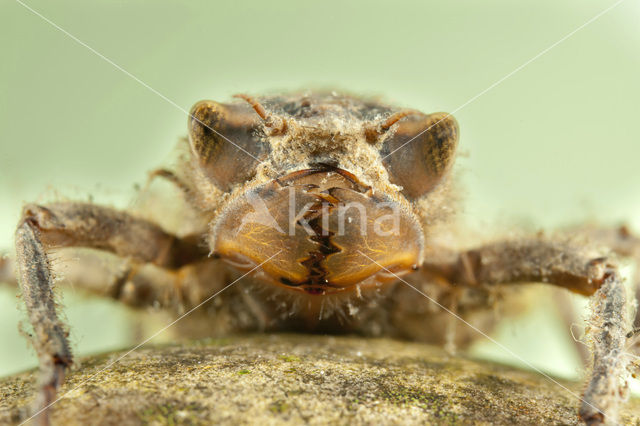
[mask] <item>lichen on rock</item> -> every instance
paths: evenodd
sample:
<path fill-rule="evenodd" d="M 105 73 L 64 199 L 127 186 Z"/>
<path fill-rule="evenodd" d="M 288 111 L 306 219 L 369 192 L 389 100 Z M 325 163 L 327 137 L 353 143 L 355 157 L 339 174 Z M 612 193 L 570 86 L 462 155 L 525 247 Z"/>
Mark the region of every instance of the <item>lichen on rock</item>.
<path fill-rule="evenodd" d="M 62 399 L 53 406 L 52 417 L 54 424 L 186 424 L 354 424 L 580 424 L 577 415 L 578 399 L 565 389 L 537 374 L 486 362 L 480 362 L 461 356 L 450 356 L 440 348 L 420 344 L 383 339 L 278 334 L 239 336 L 138 349 L 107 368 L 123 352 L 84 358 L 68 378 L 60 392 Z M 27 372 L 0 381 L 0 424 L 18 423 L 27 418 L 28 407 L 34 395 L 35 372 Z M 640 404 L 632 399 L 622 411 L 621 419 L 625 424 L 640 423 Z M 581 384 L 561 383 L 576 394 L 580 394 Z"/>

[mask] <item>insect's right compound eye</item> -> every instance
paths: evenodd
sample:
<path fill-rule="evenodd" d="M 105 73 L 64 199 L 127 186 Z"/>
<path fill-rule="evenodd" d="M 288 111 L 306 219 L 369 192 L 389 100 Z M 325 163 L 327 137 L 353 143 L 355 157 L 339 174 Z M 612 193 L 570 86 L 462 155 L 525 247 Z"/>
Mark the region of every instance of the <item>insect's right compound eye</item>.
<path fill-rule="evenodd" d="M 384 165 L 388 170 L 391 182 L 403 187 L 402 191 L 409 199 L 416 199 L 425 195 L 435 188 L 445 178 L 453 164 L 459 136 L 459 130 L 457 122 L 454 117 L 446 113 L 435 113 L 428 115 L 418 114 L 409 116 L 394 125 L 396 131 L 383 142 L 381 153 Z"/>
<path fill-rule="evenodd" d="M 211 101 L 200 101 L 192 108 L 189 118 L 189 138 L 191 149 L 205 175 L 211 179 L 217 187 L 224 191 L 229 191 L 234 185 L 242 183 L 254 177 L 256 165 L 267 157 L 270 150 L 269 144 L 261 139 L 262 124 L 251 107 L 243 103 L 235 104 L 221 104 Z"/>

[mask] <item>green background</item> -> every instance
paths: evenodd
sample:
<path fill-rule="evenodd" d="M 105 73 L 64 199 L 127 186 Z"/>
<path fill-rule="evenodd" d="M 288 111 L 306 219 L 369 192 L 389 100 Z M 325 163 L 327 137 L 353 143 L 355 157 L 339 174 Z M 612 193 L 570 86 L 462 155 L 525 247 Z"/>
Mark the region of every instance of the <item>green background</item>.
<path fill-rule="evenodd" d="M 203 97 L 224 101 L 233 94 L 325 87 L 382 95 L 392 102 L 426 111 L 455 111 L 461 126 L 461 156 L 458 167 L 464 187 L 464 220 L 485 231 L 521 227 L 536 229 L 592 220 L 605 224 L 628 223 L 640 233 L 640 1 L 625 1 L 472 102 L 467 102 L 611 5 L 613 1 L 576 0 L 496 1 L 410 1 L 238 2 L 100 1 L 84 2 L 28 0 L 31 7 L 165 96 L 184 110 Z M 1 0 L 0 13 L 0 249 L 12 250 L 12 233 L 24 201 L 44 202 L 61 197 L 88 199 L 125 208 L 134 195 L 133 183 L 143 183 L 149 170 L 170 160 L 169 152 L 186 130 L 185 113 L 14 1 Z M 540 304 L 524 318 L 503 323 L 496 334 L 512 351 L 545 370 L 568 377 L 577 377 L 576 355 L 553 310 Z M 81 355 L 135 344 L 131 323 L 139 318 L 113 302 L 84 299 L 71 290 L 63 295 L 77 353 Z M 35 357 L 17 331 L 17 323 L 24 315 L 12 289 L 0 286 L 0 376 L 35 365 Z M 485 341 L 474 348 L 478 355 L 520 364 L 518 360 Z"/>

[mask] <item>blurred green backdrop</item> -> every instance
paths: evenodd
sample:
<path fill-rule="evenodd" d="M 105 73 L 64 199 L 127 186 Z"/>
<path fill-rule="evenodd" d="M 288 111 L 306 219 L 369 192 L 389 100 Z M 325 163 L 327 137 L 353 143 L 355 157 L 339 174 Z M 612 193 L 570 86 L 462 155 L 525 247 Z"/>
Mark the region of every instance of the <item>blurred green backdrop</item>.
<path fill-rule="evenodd" d="M 426 111 L 453 111 L 615 2 L 596 0 L 479 1 L 295 1 L 247 2 L 95 1 L 90 2 L 26 0 L 31 7 L 186 110 L 203 97 L 226 101 L 232 94 L 320 87 L 329 87 L 385 96 L 388 100 Z M 461 177 L 465 190 L 465 220 L 485 230 L 505 226 L 550 227 L 592 219 L 607 225 L 625 221 L 640 233 L 640 80 L 640 1 L 626 0 L 454 114 L 461 124 Z M 8 0 L 0 2 L 0 249 L 13 250 L 12 233 L 24 201 L 46 201 L 61 195 L 126 207 L 134 195 L 133 184 L 144 182 L 147 171 L 166 161 L 175 141 L 186 132 L 186 114 L 19 4 Z M 558 326 L 558 317 L 539 306 L 525 319 L 505 323 L 496 334 L 514 352 L 549 372 L 576 377 L 576 354 Z M 132 315 L 110 301 L 85 300 L 69 289 L 64 297 L 76 352 L 86 354 L 133 344 Z M 0 376 L 35 365 L 35 357 L 17 331 L 17 322 L 24 317 L 12 289 L 0 286 Z M 518 360 L 484 341 L 475 349 L 478 354 L 519 364 Z"/>

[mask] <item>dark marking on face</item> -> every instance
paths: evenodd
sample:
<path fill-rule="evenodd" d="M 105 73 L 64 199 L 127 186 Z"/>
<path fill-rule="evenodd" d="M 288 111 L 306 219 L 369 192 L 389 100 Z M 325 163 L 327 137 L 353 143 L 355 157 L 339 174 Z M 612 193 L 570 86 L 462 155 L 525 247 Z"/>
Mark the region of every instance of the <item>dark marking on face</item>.
<path fill-rule="evenodd" d="M 323 228 L 323 215 L 329 214 L 339 205 L 340 200 L 333 194 L 338 187 L 333 187 L 320 191 L 316 191 L 321 187 L 313 183 L 308 183 L 301 186 L 303 190 L 316 198 L 317 202 L 310 206 L 297 224 L 303 227 L 302 220 L 306 223 L 314 234 L 307 237 L 317 245 L 317 250 L 309 251 L 308 256 L 297 261 L 308 270 L 308 275 L 306 280 L 299 282 L 294 282 L 285 278 L 280 278 L 280 282 L 291 287 L 300 287 L 309 294 L 322 295 L 330 288 L 341 288 L 331 284 L 327 278 L 329 274 L 325 262 L 329 257 L 343 250 L 333 242 L 334 232 Z M 363 193 L 370 191 L 370 187 L 361 183 L 353 174 L 326 163 L 316 163 L 312 168 L 291 174 L 285 178 L 277 180 L 280 185 L 285 186 L 293 185 L 295 181 L 312 175 L 334 173 L 341 175 L 352 185 L 350 189 Z"/>

